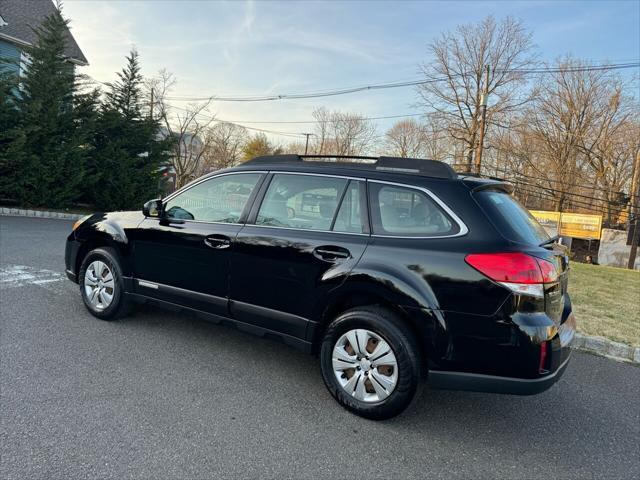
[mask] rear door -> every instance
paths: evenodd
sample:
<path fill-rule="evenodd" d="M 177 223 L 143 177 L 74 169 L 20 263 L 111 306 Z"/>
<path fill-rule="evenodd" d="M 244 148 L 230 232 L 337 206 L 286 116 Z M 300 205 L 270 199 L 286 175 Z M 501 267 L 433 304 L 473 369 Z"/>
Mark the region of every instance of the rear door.
<path fill-rule="evenodd" d="M 305 338 L 308 324 L 318 314 L 315 310 L 321 298 L 344 281 L 364 252 L 369 240 L 369 230 L 366 211 L 366 185 L 364 180 L 346 177 L 292 173 L 274 173 L 264 184 L 261 203 L 257 201 L 247 223 L 235 239 L 231 269 L 230 305 L 233 316 L 242 321 L 298 338 Z"/>

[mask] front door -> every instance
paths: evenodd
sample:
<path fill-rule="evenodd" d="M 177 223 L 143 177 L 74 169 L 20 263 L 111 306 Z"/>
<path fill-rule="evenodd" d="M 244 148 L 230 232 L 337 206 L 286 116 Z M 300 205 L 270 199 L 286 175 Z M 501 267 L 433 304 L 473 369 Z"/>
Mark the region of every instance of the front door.
<path fill-rule="evenodd" d="M 233 173 L 219 175 L 195 184 L 169 198 L 163 207 L 162 218 L 146 218 L 140 226 L 134 241 L 134 274 L 137 279 L 136 291 L 144 295 L 224 316 L 228 314 L 228 293 L 230 264 L 230 253 L 233 249 L 235 239 L 242 226 L 252 195 L 263 175 L 259 173 Z"/>
<path fill-rule="evenodd" d="M 255 206 L 247 224 L 237 236 L 232 257 L 232 269 L 230 294 L 232 315 L 238 320 L 299 338 L 305 339 L 308 324 L 316 315 L 315 309 L 322 297 L 341 284 L 362 256 L 369 240 L 366 210 L 365 182 L 357 179 L 319 175 L 274 173 L 260 206 Z"/>

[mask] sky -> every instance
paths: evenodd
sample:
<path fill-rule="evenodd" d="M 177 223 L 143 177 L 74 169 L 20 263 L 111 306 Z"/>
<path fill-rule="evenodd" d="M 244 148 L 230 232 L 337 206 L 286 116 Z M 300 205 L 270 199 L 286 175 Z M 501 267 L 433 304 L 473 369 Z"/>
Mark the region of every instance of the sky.
<path fill-rule="evenodd" d="M 551 61 L 568 54 L 594 63 L 640 61 L 640 1 L 439 1 L 388 2 L 248 1 L 220 2 L 216 1 L 90 0 L 64 0 L 63 12 L 71 22 L 72 33 L 91 64 L 80 71 L 100 81 L 112 81 L 123 66 L 127 53 L 135 47 L 140 54 L 143 73 L 153 77 L 163 67 L 178 78 L 172 95 L 212 96 L 286 94 L 418 79 L 420 63 L 429 62 L 428 44 L 447 30 L 453 30 L 458 24 L 475 23 L 491 13 L 498 19 L 510 15 L 522 20 L 531 32 L 541 59 Z M 420 112 L 415 86 L 324 98 L 243 103 L 213 102 L 208 111 L 220 119 L 234 121 L 287 121 L 310 120 L 313 109 L 321 106 L 373 116 L 401 115 Z M 309 131 L 310 125 L 281 125 L 253 123 L 249 126 L 298 133 Z M 376 122 L 381 133 L 395 120 L 381 120 Z M 271 139 L 284 143 L 293 137 L 270 135 Z M 636 68 L 624 74 L 630 76 L 640 73 Z"/>

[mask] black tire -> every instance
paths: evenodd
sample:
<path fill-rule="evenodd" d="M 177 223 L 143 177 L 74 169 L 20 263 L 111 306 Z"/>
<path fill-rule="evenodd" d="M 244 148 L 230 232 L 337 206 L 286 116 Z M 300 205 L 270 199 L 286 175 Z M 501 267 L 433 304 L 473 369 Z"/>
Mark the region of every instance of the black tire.
<path fill-rule="evenodd" d="M 117 258 L 117 254 L 114 249 L 106 247 L 101 247 L 90 251 L 83 259 L 79 274 L 79 278 L 80 292 L 85 306 L 92 315 L 102 320 L 109 321 L 124 317 L 130 312 L 130 303 L 127 299 L 124 293 L 124 288 L 122 270 Z M 113 298 L 110 304 L 105 309 L 97 309 L 91 302 L 87 296 L 84 285 L 87 269 L 96 259 L 104 262 L 113 274 L 114 283 Z"/>
<path fill-rule="evenodd" d="M 360 416 L 375 420 L 383 420 L 396 416 L 407 408 L 415 396 L 421 377 L 421 363 L 419 351 L 413 334 L 400 317 L 391 311 L 380 307 L 369 306 L 355 308 L 342 314 L 329 325 L 325 333 L 321 348 L 320 357 L 323 379 L 332 396 L 346 409 Z M 396 357 L 398 378 L 395 388 L 386 399 L 372 403 L 360 400 L 349 394 L 337 380 L 332 363 L 333 348 L 343 334 L 354 329 L 366 329 L 378 335 L 388 343 Z"/>

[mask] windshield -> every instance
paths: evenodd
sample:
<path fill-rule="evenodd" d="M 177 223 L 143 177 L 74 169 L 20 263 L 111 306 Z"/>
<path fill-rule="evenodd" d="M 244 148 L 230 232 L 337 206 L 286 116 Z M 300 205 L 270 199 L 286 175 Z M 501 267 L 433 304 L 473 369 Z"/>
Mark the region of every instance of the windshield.
<path fill-rule="evenodd" d="M 503 191 L 489 190 L 483 190 L 474 195 L 476 199 L 481 206 L 490 217 L 498 229 L 507 239 L 522 243 L 533 244 L 538 245 L 550 238 L 546 231 L 530 213 L 527 209 L 520 204 L 515 198 Z"/>

